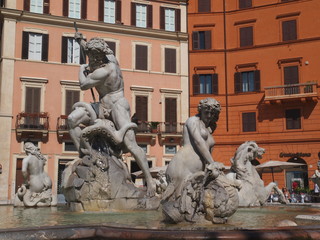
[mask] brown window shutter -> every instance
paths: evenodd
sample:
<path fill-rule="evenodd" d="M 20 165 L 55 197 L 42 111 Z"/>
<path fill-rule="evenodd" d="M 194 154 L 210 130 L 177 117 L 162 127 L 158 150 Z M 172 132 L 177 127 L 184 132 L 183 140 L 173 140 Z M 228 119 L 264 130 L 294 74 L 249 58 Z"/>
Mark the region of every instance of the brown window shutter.
<path fill-rule="evenodd" d="M 121 15 L 122 9 L 122 4 L 121 0 L 116 0 L 116 14 L 115 12 L 116 23 L 121 23 L 122 19 L 122 13 Z"/>
<path fill-rule="evenodd" d="M 136 26 L 136 3 L 131 2 L 131 24 L 132 26 Z"/>
<path fill-rule="evenodd" d="M 243 92 L 242 91 L 241 77 L 241 73 L 240 72 L 236 72 L 234 75 L 234 83 L 235 93 Z"/>
<path fill-rule="evenodd" d="M 41 56 L 42 61 L 48 61 L 48 51 L 49 39 L 48 34 L 42 34 L 42 58 Z"/>
<path fill-rule="evenodd" d="M 86 64 L 86 55 L 84 50 L 81 50 L 81 46 L 80 49 L 80 64 Z"/>
<path fill-rule="evenodd" d="M 261 85 L 260 82 L 261 82 L 260 79 L 260 70 L 256 70 L 255 72 L 254 70 L 254 85 L 255 85 L 254 87 L 255 91 L 260 91 L 261 86 L 259 85 Z"/>
<path fill-rule="evenodd" d="M 252 132 L 256 131 L 256 113 L 254 112 L 251 112 L 247 113 L 242 113 L 242 126 L 243 132 Z"/>
<path fill-rule="evenodd" d="M 153 26 L 153 6 L 151 5 L 147 5 L 147 28 L 152 28 Z"/>
<path fill-rule="evenodd" d="M 136 45 L 136 69 L 139 70 L 148 70 L 147 66 L 148 60 L 148 47 L 143 45 Z"/>
<path fill-rule="evenodd" d="M 175 12 L 175 31 L 180 32 L 181 30 L 181 13 L 180 9 L 176 9 Z"/>
<path fill-rule="evenodd" d="M 252 7 L 252 0 L 239 0 L 239 9 L 249 8 Z"/>
<path fill-rule="evenodd" d="M 240 47 L 251 46 L 253 45 L 253 27 L 242 27 L 244 28 L 240 28 Z"/>
<path fill-rule="evenodd" d="M 160 29 L 165 29 L 165 8 L 164 7 L 160 7 Z"/>
<path fill-rule="evenodd" d="M 284 84 L 286 85 L 291 84 L 295 84 L 299 83 L 299 71 L 298 66 L 287 66 L 289 67 L 284 67 Z"/>
<path fill-rule="evenodd" d="M 25 32 L 24 30 L 23 34 L 22 45 L 22 59 L 28 59 L 29 45 L 29 32 Z"/>
<path fill-rule="evenodd" d="M 176 98 L 166 98 L 165 101 L 165 120 L 166 132 L 176 132 L 177 128 L 177 103 Z"/>
<path fill-rule="evenodd" d="M 63 16 L 68 17 L 69 15 L 69 0 L 63 0 Z"/>
<path fill-rule="evenodd" d="M 99 0 L 98 9 L 98 21 L 102 21 L 103 23 L 104 19 L 104 0 Z"/>
<path fill-rule="evenodd" d="M 66 99 L 65 106 L 65 114 L 68 115 L 72 112 L 72 107 L 75 103 L 80 101 L 80 92 L 75 90 L 66 90 L 66 97 L 65 101 Z"/>
<path fill-rule="evenodd" d="M 81 0 L 81 19 L 87 19 L 87 0 Z"/>
<path fill-rule="evenodd" d="M 211 49 L 211 31 L 205 31 L 205 49 Z"/>
<path fill-rule="evenodd" d="M 25 112 L 28 113 L 39 113 L 40 111 L 41 90 L 41 88 L 31 87 L 26 87 L 26 93 L 25 108 Z"/>
<path fill-rule="evenodd" d="M 116 57 L 116 43 L 111 41 L 106 41 L 109 47 L 113 52 Z"/>
<path fill-rule="evenodd" d="M 192 31 L 192 42 L 193 48 L 194 50 L 199 49 L 199 33 L 198 31 L 194 31 L 193 33 Z"/>
<path fill-rule="evenodd" d="M 198 0 L 198 12 L 211 12 L 211 0 Z"/>
<path fill-rule="evenodd" d="M 24 0 L 24 11 L 30 11 L 30 0 Z"/>
<path fill-rule="evenodd" d="M 198 74 L 194 74 L 193 77 L 193 95 L 196 95 L 200 93 L 200 79 Z"/>
<path fill-rule="evenodd" d="M 44 0 L 43 5 L 43 13 L 48 14 L 50 13 L 50 0 Z"/>
<path fill-rule="evenodd" d="M 63 36 L 62 39 L 61 55 L 61 62 L 63 63 L 67 63 L 67 44 L 68 38 Z"/>
<path fill-rule="evenodd" d="M 136 96 L 136 118 L 140 121 L 147 121 L 148 119 L 148 97 L 144 96 Z"/>
<path fill-rule="evenodd" d="M 176 49 L 165 48 L 165 72 L 172 73 L 176 73 Z"/>
<path fill-rule="evenodd" d="M 212 74 L 212 94 L 218 94 L 218 75 L 219 74 L 216 73 Z"/>
<path fill-rule="evenodd" d="M 297 31 L 296 20 L 289 20 L 291 21 L 286 21 L 282 22 L 282 27 L 283 41 L 296 40 L 297 38 Z"/>

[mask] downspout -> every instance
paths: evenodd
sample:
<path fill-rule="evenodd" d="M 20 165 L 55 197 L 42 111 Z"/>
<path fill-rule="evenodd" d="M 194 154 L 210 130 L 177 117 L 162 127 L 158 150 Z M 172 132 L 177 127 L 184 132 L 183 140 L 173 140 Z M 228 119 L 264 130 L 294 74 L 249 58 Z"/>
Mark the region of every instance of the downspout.
<path fill-rule="evenodd" d="M 228 81 L 227 56 L 227 52 L 226 27 L 226 0 L 224 0 L 223 3 L 223 13 L 224 31 L 224 60 L 225 78 L 225 93 L 226 111 L 226 129 L 228 133 L 229 127 L 229 122 L 228 105 Z"/>

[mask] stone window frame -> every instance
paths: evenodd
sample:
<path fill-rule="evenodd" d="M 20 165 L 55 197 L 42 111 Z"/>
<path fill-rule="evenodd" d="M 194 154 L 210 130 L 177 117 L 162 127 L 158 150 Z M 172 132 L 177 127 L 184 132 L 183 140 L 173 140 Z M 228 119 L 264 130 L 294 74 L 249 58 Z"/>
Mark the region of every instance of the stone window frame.
<path fill-rule="evenodd" d="M 151 55 L 152 48 L 152 44 L 147 42 L 136 41 L 132 41 L 132 69 L 133 71 L 146 72 L 151 72 L 152 60 L 152 53 Z M 144 70 L 136 69 L 136 45 L 148 46 L 147 47 L 147 52 L 148 50 L 147 57 L 147 70 Z"/>
<path fill-rule="evenodd" d="M 181 66 L 180 51 L 180 47 L 178 46 L 163 44 L 161 46 L 161 70 L 163 74 L 175 75 L 179 75 L 181 72 Z M 175 73 L 165 72 L 165 49 L 175 49 L 176 51 L 176 71 Z"/>

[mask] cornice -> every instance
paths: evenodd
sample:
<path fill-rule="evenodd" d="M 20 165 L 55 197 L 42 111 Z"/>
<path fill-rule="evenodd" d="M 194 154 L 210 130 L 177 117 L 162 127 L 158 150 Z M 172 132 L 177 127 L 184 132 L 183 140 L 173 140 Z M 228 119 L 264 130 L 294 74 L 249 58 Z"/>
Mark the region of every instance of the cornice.
<path fill-rule="evenodd" d="M 129 35 L 143 37 L 160 39 L 177 41 L 186 42 L 188 41 L 188 34 L 181 32 L 172 32 L 155 29 L 143 28 L 139 28 L 131 26 L 118 24 L 110 24 L 97 21 L 77 19 L 68 18 L 60 16 L 56 16 L 48 14 L 39 14 L 13 9 L 9 9 L 3 8 L 0 10 L 1 18 L 13 19 L 19 22 L 28 22 L 40 24 L 57 25 L 55 26 L 74 28 L 74 21 L 76 21 L 78 28 L 85 30 L 90 30 L 113 33 L 124 35 Z"/>

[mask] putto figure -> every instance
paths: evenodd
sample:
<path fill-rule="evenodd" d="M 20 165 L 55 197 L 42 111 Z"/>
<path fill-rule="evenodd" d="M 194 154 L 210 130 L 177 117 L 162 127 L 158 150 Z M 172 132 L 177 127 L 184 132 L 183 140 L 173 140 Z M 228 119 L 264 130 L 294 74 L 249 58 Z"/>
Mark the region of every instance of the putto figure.
<path fill-rule="evenodd" d="M 28 207 L 41 206 L 52 206 L 56 204 L 52 198 L 52 182 L 50 178 L 44 170 L 47 159 L 40 153 L 39 148 L 30 142 L 25 142 L 24 149 L 27 155 L 27 157 L 23 159 L 22 164 L 22 172 L 25 182 L 18 190 L 15 201 L 15 206 L 24 206 Z"/>
<path fill-rule="evenodd" d="M 75 38 L 81 45 L 89 59 L 89 64 L 85 64 L 80 66 L 79 74 L 80 90 L 87 90 L 92 88 L 96 89 L 99 95 L 99 102 L 92 104 L 81 102 L 75 104 L 73 112 L 68 117 L 68 122 L 70 129 L 70 135 L 81 156 L 90 155 L 94 143 L 89 141 L 91 133 L 97 129 L 103 129 L 101 134 L 105 134 L 109 139 L 111 136 L 114 147 L 109 149 L 117 151 L 116 155 L 120 156 L 119 152 L 130 152 L 134 157 L 139 166 L 144 173 L 147 185 L 147 194 L 150 198 L 155 195 L 155 183 L 150 174 L 145 153 L 137 144 L 134 132 L 132 128 L 137 125 L 131 122 L 130 113 L 130 107 L 128 102 L 124 96 L 124 83 L 119 64 L 112 51 L 104 40 L 99 38 L 93 38 L 88 42 L 84 41 L 81 33 L 76 33 Z M 82 125 L 93 127 L 86 134 L 86 138 L 82 137 L 83 132 L 81 128 Z"/>

